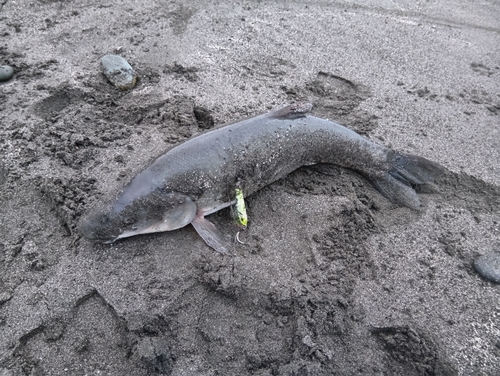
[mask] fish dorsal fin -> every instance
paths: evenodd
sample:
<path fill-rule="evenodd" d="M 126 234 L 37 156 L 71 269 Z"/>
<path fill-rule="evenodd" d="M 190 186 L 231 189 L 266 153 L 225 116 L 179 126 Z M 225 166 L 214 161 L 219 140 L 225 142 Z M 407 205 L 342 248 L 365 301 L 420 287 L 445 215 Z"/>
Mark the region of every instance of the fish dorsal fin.
<path fill-rule="evenodd" d="M 277 119 L 294 119 L 298 118 L 303 117 L 312 110 L 312 104 L 307 102 L 297 102 L 284 107 L 273 111 L 268 114 L 269 117 Z"/>

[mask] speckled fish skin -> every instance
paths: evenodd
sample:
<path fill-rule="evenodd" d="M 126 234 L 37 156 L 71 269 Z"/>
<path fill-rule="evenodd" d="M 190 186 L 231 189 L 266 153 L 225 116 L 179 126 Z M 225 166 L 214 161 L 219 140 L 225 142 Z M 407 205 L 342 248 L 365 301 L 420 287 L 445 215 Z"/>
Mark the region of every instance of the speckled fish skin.
<path fill-rule="evenodd" d="M 138 174 L 123 190 L 110 207 L 91 213 L 81 221 L 79 228 L 81 233 L 88 238 L 107 241 L 143 233 L 176 229 L 192 223 L 204 239 L 209 243 L 196 224 L 197 220 L 234 203 L 235 189 L 241 189 L 246 197 L 302 166 L 323 163 L 339 165 L 359 172 L 372 181 L 382 194 L 397 203 L 418 209 L 420 202 L 410 184 L 422 184 L 432 180 L 443 171 L 438 164 L 419 157 L 401 154 L 372 142 L 354 132 L 332 121 L 308 115 L 312 106 L 307 103 L 299 103 L 265 114 L 243 120 L 199 135 L 171 149 Z M 178 219 L 173 221 L 168 213 L 175 208 L 177 202 L 187 210 L 177 210 Z M 191 203 L 196 203 L 196 211 Z M 178 213 L 184 211 L 184 217 Z"/>
<path fill-rule="evenodd" d="M 138 196 L 143 196 L 157 189 L 184 193 L 191 197 L 206 214 L 212 213 L 214 209 L 233 200 L 236 184 L 240 185 L 246 198 L 261 188 L 287 175 L 301 166 L 324 162 L 367 172 L 385 169 L 386 159 L 385 148 L 370 142 L 351 130 L 327 120 L 311 116 L 298 116 L 294 119 L 281 119 L 264 114 L 220 128 L 191 139 L 172 149 L 160 157 L 149 167 L 138 175 L 124 190 L 114 207 L 116 211 L 129 204 Z"/>

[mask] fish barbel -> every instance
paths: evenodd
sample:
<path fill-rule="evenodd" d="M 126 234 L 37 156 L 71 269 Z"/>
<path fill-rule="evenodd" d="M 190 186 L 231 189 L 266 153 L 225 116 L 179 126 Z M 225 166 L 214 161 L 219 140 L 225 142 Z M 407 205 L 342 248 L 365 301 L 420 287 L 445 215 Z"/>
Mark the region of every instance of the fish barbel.
<path fill-rule="evenodd" d="M 212 130 L 190 139 L 166 152 L 130 181 L 110 203 L 98 206 L 79 221 L 78 230 L 84 237 L 109 243 L 122 238 L 148 233 L 175 230 L 191 223 L 208 245 L 219 252 L 228 253 L 226 245 L 216 227 L 205 217 L 236 202 L 236 191 L 246 197 L 302 166 L 317 164 L 333 164 L 354 170 L 366 177 L 383 195 L 393 202 L 418 210 L 421 203 L 413 187 L 431 182 L 444 171 L 440 165 L 421 157 L 401 153 L 374 143 L 337 123 L 309 115 L 312 105 L 308 103 L 296 103 L 265 114 L 253 117 Z"/>

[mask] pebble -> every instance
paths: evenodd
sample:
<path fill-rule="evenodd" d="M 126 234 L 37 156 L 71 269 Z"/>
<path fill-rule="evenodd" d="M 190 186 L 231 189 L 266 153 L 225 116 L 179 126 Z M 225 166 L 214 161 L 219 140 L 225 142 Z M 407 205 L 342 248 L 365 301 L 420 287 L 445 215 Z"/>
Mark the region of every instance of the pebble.
<path fill-rule="evenodd" d="M 0 82 L 7 81 L 12 78 L 12 77 L 14 73 L 14 69 L 11 67 L 7 65 L 3 65 L 5 66 L 0 66 Z"/>
<path fill-rule="evenodd" d="M 129 90 L 135 87 L 138 77 L 135 71 L 123 57 L 116 55 L 106 55 L 101 58 L 101 62 L 103 66 L 104 70 L 104 74 L 110 82 L 120 90 Z"/>
<path fill-rule="evenodd" d="M 495 283 L 500 283 L 500 252 L 493 252 L 488 254 L 487 254 L 480 257 L 475 261 L 474 266 L 477 273 L 485 279 Z"/>

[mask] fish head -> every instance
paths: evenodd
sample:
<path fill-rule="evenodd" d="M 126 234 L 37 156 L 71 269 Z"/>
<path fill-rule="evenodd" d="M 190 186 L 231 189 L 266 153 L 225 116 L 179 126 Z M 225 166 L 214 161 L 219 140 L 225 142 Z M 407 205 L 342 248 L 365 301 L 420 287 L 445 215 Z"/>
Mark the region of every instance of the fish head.
<path fill-rule="evenodd" d="M 142 234 L 174 230 L 183 227 L 192 222 L 197 213 L 197 207 L 195 203 L 189 196 L 174 192 L 166 192 L 158 189 L 125 203 L 118 200 L 111 204 L 101 204 L 96 206 L 79 221 L 77 231 L 86 238 L 105 243 L 112 243 L 118 239 Z"/>

